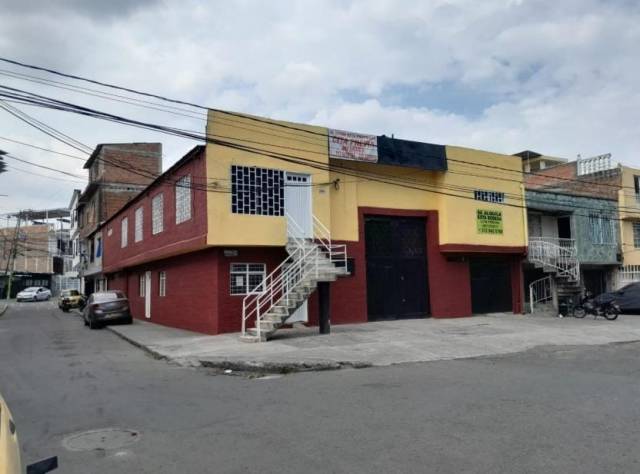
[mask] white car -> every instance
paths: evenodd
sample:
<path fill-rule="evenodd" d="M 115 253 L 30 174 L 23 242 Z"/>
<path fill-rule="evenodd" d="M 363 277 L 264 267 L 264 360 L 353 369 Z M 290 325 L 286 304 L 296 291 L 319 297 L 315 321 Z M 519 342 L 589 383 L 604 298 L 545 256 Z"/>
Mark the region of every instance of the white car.
<path fill-rule="evenodd" d="M 16 298 L 18 302 L 25 301 L 40 301 L 49 300 L 52 295 L 50 290 L 44 287 L 28 287 L 17 294 Z"/>

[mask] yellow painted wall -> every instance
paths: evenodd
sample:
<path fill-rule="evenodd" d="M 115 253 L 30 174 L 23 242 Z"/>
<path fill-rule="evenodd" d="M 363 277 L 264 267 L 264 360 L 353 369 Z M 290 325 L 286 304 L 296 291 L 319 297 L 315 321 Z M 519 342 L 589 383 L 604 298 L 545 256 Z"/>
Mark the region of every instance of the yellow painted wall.
<path fill-rule="evenodd" d="M 441 184 L 450 189 L 442 189 L 446 193 L 460 195 L 465 197 L 442 196 L 440 212 L 440 244 L 461 243 L 484 245 L 515 246 L 527 246 L 526 221 L 526 210 L 522 208 L 524 204 L 522 165 L 519 157 L 447 145 L 448 172 L 443 174 Z M 476 209 L 498 210 L 502 212 L 503 234 L 499 235 L 478 233 L 476 222 Z M 505 205 L 495 204 L 473 200 L 473 189 L 501 191 L 505 193 Z M 452 188 L 462 187 L 471 191 L 456 190 Z"/>
<path fill-rule="evenodd" d="M 264 122 L 254 120 L 250 117 L 229 116 L 218 112 L 210 112 L 207 131 L 211 138 L 255 148 L 264 152 L 294 155 L 322 169 L 238 150 L 215 144 L 207 144 L 207 174 L 209 183 L 222 189 L 230 187 L 230 169 L 232 164 L 263 167 L 312 174 L 313 213 L 330 229 L 333 240 L 358 240 L 358 207 L 373 207 L 410 210 L 439 210 L 440 244 L 462 244 L 512 246 L 526 246 L 526 213 L 523 209 L 523 196 L 521 160 L 516 157 L 457 147 L 447 147 L 449 172 L 426 171 L 412 168 L 353 162 L 342 160 L 331 160 L 331 173 L 326 169 L 329 164 L 326 128 L 272 121 Z M 286 223 L 284 217 L 274 217 L 231 214 L 231 195 L 220 193 L 208 193 L 208 244 L 213 245 L 259 245 L 282 246 L 286 241 Z M 477 233 L 476 209 L 501 210 L 504 233 L 500 235 Z M 506 192 L 506 202 L 517 207 L 473 200 L 473 189 Z M 278 123 L 308 130 L 310 133 L 279 127 Z M 512 171 L 494 170 L 483 165 L 505 168 Z M 424 189 L 410 189 L 406 186 L 416 186 Z M 388 184 L 389 180 L 401 185 Z M 332 183 L 339 179 L 337 187 Z"/>
<path fill-rule="evenodd" d="M 326 136 L 326 128 L 280 122 L 249 116 L 230 115 L 219 112 L 210 111 L 207 126 L 207 134 L 209 138 L 253 149 L 259 153 L 252 153 L 217 144 L 208 143 L 206 152 L 207 174 L 208 183 L 221 189 L 230 189 L 231 165 L 255 166 L 311 174 L 313 213 L 324 222 L 329 222 L 329 193 L 326 186 L 317 185 L 329 182 L 329 171 L 321 169 L 315 169 L 310 166 L 286 162 L 281 159 L 265 156 L 261 153 L 293 155 L 325 169 L 328 162 L 328 148 Z M 231 213 L 231 195 L 227 193 L 217 193 L 209 192 L 207 199 L 208 225 L 208 244 L 213 245 L 254 245 L 281 246 L 286 243 L 286 222 L 284 217 L 257 216 Z M 275 124 L 289 125 L 311 131 L 311 133 L 284 128 Z"/>
<path fill-rule="evenodd" d="M 431 172 L 411 168 L 347 162 L 332 160 L 334 164 L 348 167 L 358 173 L 373 174 L 375 179 L 396 182 L 423 189 L 418 190 L 345 175 L 332 171 L 332 179 L 340 178 L 339 190 L 331 190 L 332 236 L 338 240 L 358 240 L 358 207 L 374 207 L 411 210 L 439 210 L 440 244 L 463 244 L 513 246 L 526 246 L 526 210 L 522 208 L 524 200 L 523 195 L 521 161 L 516 157 L 457 147 L 447 146 L 449 172 Z M 502 212 L 504 234 L 500 235 L 494 234 L 481 234 L 477 232 L 476 209 L 498 210 Z M 474 200 L 473 189 L 505 192 L 507 205 L 495 204 Z M 508 170 L 497 170 L 486 168 L 486 164 Z M 424 191 L 428 188 L 435 192 Z"/>
<path fill-rule="evenodd" d="M 619 213 L 620 219 L 619 223 L 623 255 L 623 265 L 640 265 L 640 249 L 634 248 L 633 227 L 633 222 L 640 222 L 640 203 L 636 196 L 634 186 L 634 175 L 640 176 L 640 169 L 631 168 L 626 166 L 622 166 L 622 187 L 618 194 Z"/>

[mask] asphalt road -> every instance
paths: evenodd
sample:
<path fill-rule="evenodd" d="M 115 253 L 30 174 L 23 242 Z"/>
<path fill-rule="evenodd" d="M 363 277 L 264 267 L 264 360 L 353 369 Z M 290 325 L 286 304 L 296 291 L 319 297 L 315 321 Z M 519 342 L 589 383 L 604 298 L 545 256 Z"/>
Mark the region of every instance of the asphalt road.
<path fill-rule="evenodd" d="M 260 379 L 210 374 L 202 370 L 181 368 L 153 359 L 108 331 L 85 329 L 79 317 L 58 311 L 52 303 L 24 303 L 0 318 L 0 390 L 10 405 L 17 423 L 26 461 L 57 454 L 60 459 L 60 473 L 259 473 L 400 472 L 459 473 L 640 473 L 640 344 L 542 349 L 503 357 L 438 362 L 382 368 L 299 374 Z M 64 440 L 79 432 L 105 428 L 117 428 L 139 432 L 121 449 L 67 450 Z"/>

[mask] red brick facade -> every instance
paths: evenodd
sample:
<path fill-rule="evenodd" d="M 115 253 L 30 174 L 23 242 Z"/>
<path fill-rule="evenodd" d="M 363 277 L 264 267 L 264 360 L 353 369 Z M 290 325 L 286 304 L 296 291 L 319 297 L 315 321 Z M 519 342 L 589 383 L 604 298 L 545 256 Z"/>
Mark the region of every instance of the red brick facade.
<path fill-rule="evenodd" d="M 598 197 L 617 200 L 618 197 L 617 192 L 621 185 L 621 174 L 618 168 L 582 176 L 577 176 L 577 163 L 575 161 L 530 173 L 524 173 L 526 189 L 552 191 L 590 197 Z"/>

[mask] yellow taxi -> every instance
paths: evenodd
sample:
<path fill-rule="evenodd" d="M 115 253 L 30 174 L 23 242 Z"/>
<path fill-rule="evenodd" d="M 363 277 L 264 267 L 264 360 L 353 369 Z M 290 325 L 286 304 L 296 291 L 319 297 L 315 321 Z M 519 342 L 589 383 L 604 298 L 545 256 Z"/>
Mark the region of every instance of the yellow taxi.
<path fill-rule="evenodd" d="M 15 422 L 5 401 L 0 394 L 0 474 L 24 474 L 25 470 L 21 462 L 20 449 Z M 52 471 L 58 467 L 57 457 L 54 457 L 26 466 L 26 474 L 42 474 Z"/>
<path fill-rule="evenodd" d="M 63 290 L 60 295 L 58 301 L 58 307 L 66 312 L 71 308 L 81 308 L 84 304 L 85 298 L 79 291 L 71 289 L 72 290 Z"/>

